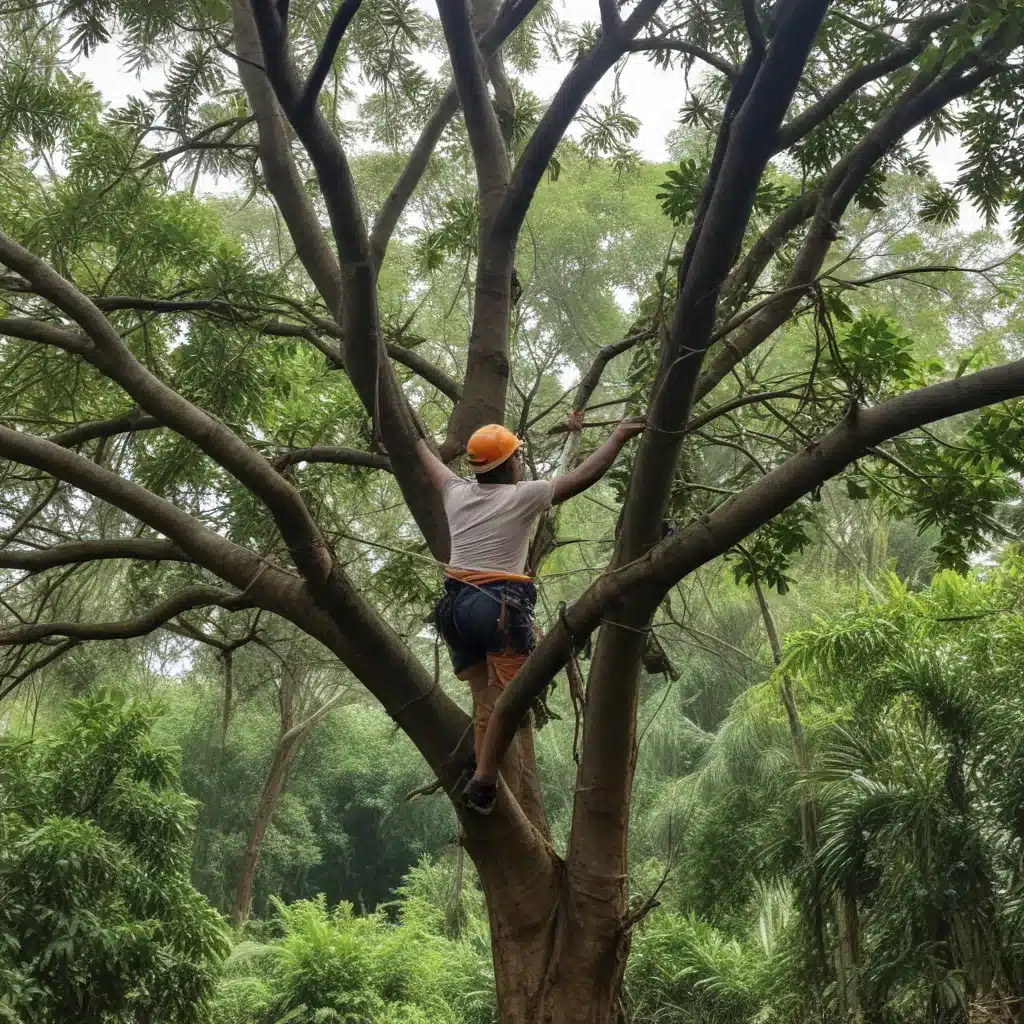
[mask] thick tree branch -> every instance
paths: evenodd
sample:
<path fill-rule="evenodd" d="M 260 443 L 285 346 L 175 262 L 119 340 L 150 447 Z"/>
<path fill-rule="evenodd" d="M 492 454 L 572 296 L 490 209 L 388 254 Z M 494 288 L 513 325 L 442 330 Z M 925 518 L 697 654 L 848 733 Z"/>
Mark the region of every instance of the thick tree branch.
<path fill-rule="evenodd" d="M 39 469 L 125 511 L 168 538 L 190 558 L 238 589 L 253 603 L 287 619 L 321 642 L 341 660 L 405 729 L 439 776 L 453 787 L 467 751 L 460 738 L 467 736 L 465 714 L 436 686 L 415 657 L 336 567 L 319 603 L 314 600 L 307 583 L 215 533 L 176 506 L 66 448 L 0 425 L 0 457 Z"/>
<path fill-rule="evenodd" d="M 458 95 L 453 83 L 446 92 L 425 126 L 411 151 L 398 179 L 379 210 L 370 237 L 370 245 L 375 265 L 379 268 L 388 244 L 398 222 L 428 165 L 430 159 L 448 123 L 459 109 Z M 479 39 L 479 49 L 485 61 L 492 56 L 535 7 L 537 0 L 506 0 L 493 24 Z"/>
<path fill-rule="evenodd" d="M 117 507 L 168 538 L 192 559 L 238 588 L 243 590 L 260 572 L 261 582 L 280 573 L 278 569 L 262 565 L 257 557 L 206 527 L 176 506 L 86 458 L 49 441 L 0 426 L 0 457 L 39 469 Z"/>
<path fill-rule="evenodd" d="M 293 160 L 287 128 L 271 85 L 262 69 L 262 50 L 246 0 L 233 0 L 232 9 L 235 46 L 239 58 L 238 73 L 257 124 L 260 165 L 267 185 L 285 222 L 300 261 L 333 317 L 337 315 L 341 304 L 342 282 L 341 271 Z"/>
<path fill-rule="evenodd" d="M 105 540 L 91 540 L 68 543 L 45 549 L 17 550 L 0 550 L 0 569 L 25 570 L 34 573 L 55 567 L 101 560 L 128 559 L 142 561 L 191 561 L 188 555 L 170 541 L 151 538 L 134 537 Z"/>
<path fill-rule="evenodd" d="M 183 589 L 137 617 L 116 622 L 94 623 L 64 622 L 36 623 L 0 633 L 0 647 L 36 643 L 54 636 L 61 636 L 79 641 L 94 640 L 120 640 L 133 638 L 149 634 L 171 619 L 187 611 L 200 607 L 217 606 L 231 611 L 252 606 L 252 601 L 243 595 L 212 586 L 194 585 Z"/>
<path fill-rule="evenodd" d="M 888 110 L 847 156 L 834 167 L 818 191 L 818 201 L 811 226 L 798 254 L 786 284 L 760 312 L 746 321 L 708 363 L 697 385 L 697 398 L 704 397 L 740 362 L 776 331 L 789 317 L 802 297 L 808 293 L 830 249 L 840 219 L 867 175 L 897 141 L 939 110 L 970 92 L 998 72 L 998 66 L 983 58 L 984 45 L 941 73 L 929 68 L 919 73 L 905 91 L 901 100 Z"/>
<path fill-rule="evenodd" d="M 93 348 L 88 338 L 80 334 L 47 322 L 29 318 L 0 318 L 0 335 L 7 336 L 54 346 L 76 355 L 87 356 Z"/>
<path fill-rule="evenodd" d="M 640 0 L 620 29 L 612 34 L 603 34 L 589 54 L 576 64 L 563 81 L 526 146 L 513 172 L 508 191 L 495 220 L 493 231 L 500 237 L 514 241 L 518 236 L 534 194 L 561 140 L 586 98 L 604 75 L 626 51 L 631 41 L 655 13 L 663 0 Z"/>
<path fill-rule="evenodd" d="M 271 0 L 253 0 L 252 15 L 245 0 L 234 0 L 232 7 L 236 45 L 240 56 L 261 55 L 266 76 L 239 62 L 239 73 L 256 116 L 261 138 L 261 154 L 275 169 L 271 188 L 302 261 L 340 327 L 346 369 L 362 403 L 382 437 L 407 504 L 435 556 L 445 560 L 449 547 L 447 524 L 438 493 L 430 485 L 416 450 L 417 428 L 384 347 L 376 300 L 376 272 L 352 176 L 343 148 L 315 106 L 308 114 L 297 109 L 299 89 L 277 12 Z M 277 105 L 287 114 L 313 164 L 331 223 L 339 259 L 329 252 L 315 212 L 296 170 Z M 305 246 L 305 236 L 312 230 L 315 247 Z"/>
<path fill-rule="evenodd" d="M 32 283 L 35 290 L 81 326 L 92 343 L 81 355 L 119 385 L 147 412 L 198 446 L 209 457 L 251 490 L 267 506 L 298 568 L 308 579 L 325 580 L 331 565 L 331 553 L 299 493 L 258 454 L 226 426 L 164 384 L 131 354 L 114 328 L 92 302 L 44 262 L 0 232 L 0 261 Z"/>
<path fill-rule="evenodd" d="M 757 0 L 742 0 L 742 10 L 752 53 L 763 55 L 766 49 L 766 36 L 757 7 Z"/>
<path fill-rule="evenodd" d="M 481 214 L 481 237 L 488 229 L 488 214 L 503 195 L 508 181 L 509 170 L 504 140 L 499 122 L 488 92 L 483 60 L 474 34 L 467 0 L 438 0 L 437 6 L 447 45 L 453 76 L 469 138 L 477 175 Z"/>
<path fill-rule="evenodd" d="M 606 33 L 613 33 L 620 27 L 621 23 L 617 8 L 617 0 L 599 0 L 599 7 L 603 31 Z"/>
<path fill-rule="evenodd" d="M 921 54 L 928 45 L 928 36 L 923 34 L 911 38 L 906 45 L 873 62 L 863 65 L 835 85 L 816 102 L 780 128 L 775 146 L 775 152 L 781 152 L 802 139 L 815 128 L 829 118 L 838 108 L 863 87 L 909 64 Z"/>
<path fill-rule="evenodd" d="M 497 722 L 492 748 L 497 753 L 506 750 L 517 724 L 534 699 L 564 665 L 574 645 L 582 644 L 607 615 L 618 616 L 626 605 L 656 606 L 668 590 L 691 572 L 724 553 L 807 494 L 834 477 L 873 447 L 918 427 L 1024 395 L 1024 359 L 907 393 L 873 408 L 853 410 L 839 425 L 708 515 L 652 548 L 644 556 L 602 575 L 553 626 L 498 701 L 491 722 Z"/>

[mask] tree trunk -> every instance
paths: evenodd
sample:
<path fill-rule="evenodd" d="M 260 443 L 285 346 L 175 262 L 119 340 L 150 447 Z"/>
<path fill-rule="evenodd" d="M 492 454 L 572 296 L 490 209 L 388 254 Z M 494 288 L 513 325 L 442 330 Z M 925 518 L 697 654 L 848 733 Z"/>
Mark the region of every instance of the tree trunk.
<path fill-rule="evenodd" d="M 238 926 L 247 920 L 250 912 L 255 875 L 258 867 L 262 843 L 276 812 L 291 763 L 302 744 L 303 736 L 289 738 L 286 734 L 279 743 L 256 812 L 247 844 L 236 889 L 234 905 L 231 918 L 233 925 Z"/>
<path fill-rule="evenodd" d="M 222 655 L 224 682 L 224 692 L 223 696 L 220 743 L 221 748 L 225 748 L 230 721 L 233 699 L 233 654 L 231 650 L 225 650 Z"/>
<path fill-rule="evenodd" d="M 619 992 L 628 946 L 623 902 L 608 899 L 603 885 L 575 879 L 541 834 L 532 828 L 506 828 L 496 821 L 497 829 L 467 840 L 467 847 L 478 866 L 489 912 L 500 1024 L 613 1024 L 618 1018 Z"/>
<path fill-rule="evenodd" d="M 810 790 L 802 788 L 799 800 L 799 811 L 803 846 L 809 869 L 810 883 L 811 925 L 819 962 L 823 970 L 826 962 L 825 922 L 824 905 L 817 861 L 818 838 L 817 833 L 817 805 Z M 788 676 L 784 676 L 780 688 L 780 696 L 786 712 L 795 762 L 805 786 L 811 769 L 808 747 L 797 707 Z M 768 604 L 759 580 L 755 574 L 753 578 L 753 586 L 776 666 L 782 663 L 782 646 Z M 839 967 L 839 980 L 845 996 L 845 977 L 841 957 Z"/>
<path fill-rule="evenodd" d="M 847 1019 L 856 1022 L 863 1020 L 859 979 L 860 953 L 860 934 L 858 909 L 855 900 L 846 893 L 838 899 L 837 914 L 839 921 L 839 937 L 840 941 L 838 961 L 839 967 L 838 975 Z"/>

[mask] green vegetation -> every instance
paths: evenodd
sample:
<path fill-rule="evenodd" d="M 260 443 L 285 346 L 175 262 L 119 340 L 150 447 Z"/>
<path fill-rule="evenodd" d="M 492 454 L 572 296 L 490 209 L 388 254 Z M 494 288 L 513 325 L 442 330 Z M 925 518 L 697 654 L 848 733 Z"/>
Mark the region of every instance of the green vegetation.
<path fill-rule="evenodd" d="M 970 1010 L 999 1017 L 1024 985 L 1024 564 L 1012 556 L 1000 566 L 962 576 L 945 570 L 922 590 L 882 572 L 870 588 L 833 595 L 834 614 L 819 615 L 798 598 L 775 603 L 779 618 L 804 625 L 786 634 L 782 664 L 774 670 L 748 598 L 723 573 L 717 584 L 733 601 L 736 649 L 754 661 L 745 687 L 710 733 L 693 722 L 692 712 L 714 663 L 673 650 L 678 681 L 650 679 L 643 707 L 633 846 L 633 949 L 623 991 L 629 1021 L 734 1024 L 755 1020 L 841 1020 L 854 1011 L 876 1021 L 924 1022 Z M 216 708 L 204 707 L 199 677 L 187 685 L 165 684 L 162 710 L 106 690 L 70 703 L 36 739 L 6 738 L 2 765 L 2 911 L 6 941 L 2 963 L 4 1020 L 161 1021 L 261 1024 L 265 1021 L 484 1024 L 495 1019 L 494 986 L 486 912 L 470 861 L 453 845 L 455 821 L 439 796 L 403 798 L 423 778 L 414 753 L 379 712 L 362 704 L 337 709 L 298 759 L 260 862 L 255 918 L 231 939 L 194 885 L 225 910 L 273 730 L 258 702 L 235 718 L 231 743 L 202 748 L 201 735 L 216 734 Z M 540 732 L 543 784 L 550 793 L 564 792 L 572 726 L 563 718 Z M 780 688 L 791 688 L 810 769 L 801 768 Z M 171 737 L 183 746 L 185 787 L 205 795 L 196 832 L 196 806 L 182 791 Z M 552 709 L 568 713 L 568 701 L 554 696 Z M 553 832 L 566 828 L 556 809 Z"/>
<path fill-rule="evenodd" d="M 0 739 L 0 926 L 4 938 L 0 950 L 0 1011 L 5 1021 L 119 1021 L 158 1020 L 186 1024 L 201 1021 L 229 943 L 224 926 L 188 878 L 196 805 L 179 789 L 177 751 L 152 742 L 152 713 L 136 702 L 102 691 L 68 704 L 65 721 L 42 739 Z"/>
<path fill-rule="evenodd" d="M 1024 6 L 1003 0 L 595 1 L 583 21 L 550 0 L 344 0 L 38 0 L 0 10 L 0 1024 L 1022 1024 L 1024 1013 L 1024 168 Z M 493 815 L 467 814 L 456 792 L 472 748 L 467 687 L 454 678 L 430 618 L 450 549 L 441 500 L 412 452 L 422 438 L 454 466 L 472 429 L 499 420 L 523 436 L 526 474 L 549 479 L 569 472 L 627 415 L 649 421 L 600 484 L 541 518 L 526 567 L 537 578 L 539 645 L 495 713 L 518 736 Z M 625 86 L 641 60 L 679 114 L 660 164 L 638 150 L 649 128 Z M 110 104 L 95 85 L 114 63 L 158 83 Z"/>

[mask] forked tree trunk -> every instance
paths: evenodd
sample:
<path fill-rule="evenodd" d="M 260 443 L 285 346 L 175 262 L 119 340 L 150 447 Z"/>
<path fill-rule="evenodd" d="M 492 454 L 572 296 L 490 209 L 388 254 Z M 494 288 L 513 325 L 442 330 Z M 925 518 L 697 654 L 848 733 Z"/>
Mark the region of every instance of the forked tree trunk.
<path fill-rule="evenodd" d="M 303 741 L 304 736 L 290 737 L 285 735 L 279 743 L 255 815 L 244 855 L 235 893 L 234 905 L 231 918 L 233 926 L 242 925 L 248 918 L 251 907 L 255 875 L 258 868 L 262 843 L 276 813 L 289 769 Z"/>

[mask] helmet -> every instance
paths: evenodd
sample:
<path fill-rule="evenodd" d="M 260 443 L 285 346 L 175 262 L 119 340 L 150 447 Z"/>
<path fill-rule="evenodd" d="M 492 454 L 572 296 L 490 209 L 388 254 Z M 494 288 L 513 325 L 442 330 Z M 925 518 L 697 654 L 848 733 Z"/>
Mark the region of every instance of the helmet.
<path fill-rule="evenodd" d="M 467 444 L 466 452 L 470 466 L 475 474 L 486 473 L 508 460 L 519 448 L 521 443 L 518 437 L 502 425 L 490 424 L 480 428 L 473 433 Z"/>

